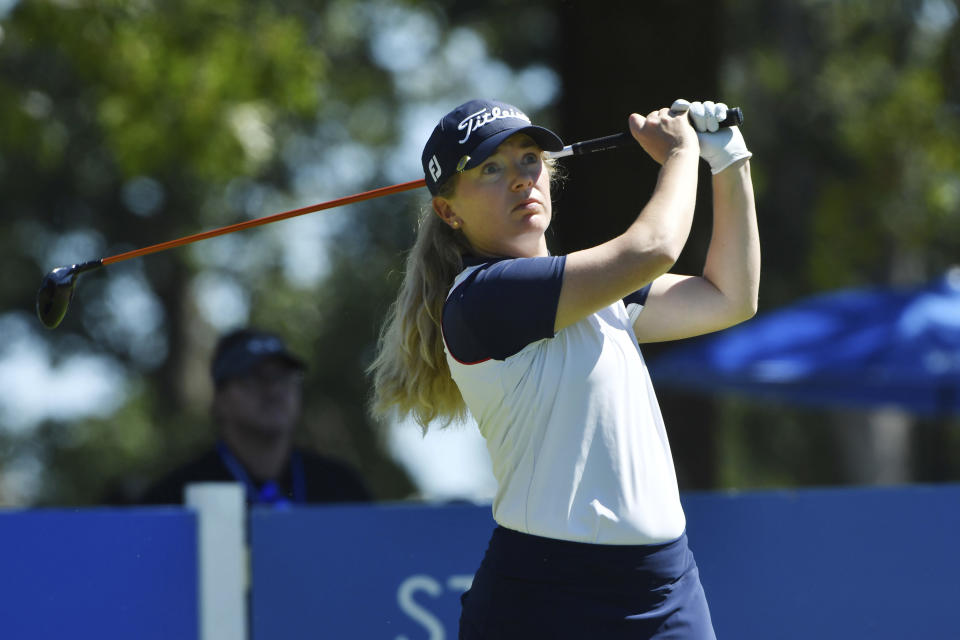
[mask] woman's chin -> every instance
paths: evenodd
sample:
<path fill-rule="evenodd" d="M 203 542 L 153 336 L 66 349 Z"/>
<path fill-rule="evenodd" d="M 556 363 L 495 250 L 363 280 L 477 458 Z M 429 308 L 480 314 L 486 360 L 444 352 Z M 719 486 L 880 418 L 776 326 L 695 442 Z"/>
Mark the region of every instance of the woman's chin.
<path fill-rule="evenodd" d="M 520 221 L 523 226 L 530 231 L 538 231 L 542 233 L 549 227 L 550 221 L 550 215 L 541 211 L 531 211 L 531 212 L 523 216 Z"/>

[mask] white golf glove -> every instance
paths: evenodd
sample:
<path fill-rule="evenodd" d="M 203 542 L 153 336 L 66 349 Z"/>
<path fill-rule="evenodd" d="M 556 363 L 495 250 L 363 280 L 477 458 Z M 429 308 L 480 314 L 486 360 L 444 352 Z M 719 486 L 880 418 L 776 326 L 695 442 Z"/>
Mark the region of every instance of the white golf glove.
<path fill-rule="evenodd" d="M 752 153 L 747 148 L 743 137 L 737 126 L 720 128 L 719 123 L 727 117 L 727 105 L 710 101 L 704 102 L 691 102 L 689 108 L 689 117 L 697 133 L 700 144 L 700 156 L 707 161 L 710 166 L 712 174 L 718 174 L 736 161 L 752 157 Z"/>

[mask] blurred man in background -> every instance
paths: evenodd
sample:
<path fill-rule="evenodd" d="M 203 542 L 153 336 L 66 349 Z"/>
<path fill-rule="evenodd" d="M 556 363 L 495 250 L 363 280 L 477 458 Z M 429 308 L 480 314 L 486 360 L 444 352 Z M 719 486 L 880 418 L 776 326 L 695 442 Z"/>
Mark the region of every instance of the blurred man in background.
<path fill-rule="evenodd" d="M 273 333 L 249 328 L 234 331 L 222 337 L 216 346 L 211 366 L 211 372 L 214 385 L 213 416 L 217 432 L 217 441 L 212 449 L 170 473 L 148 490 L 140 501 L 144 504 L 182 504 L 186 484 L 201 482 L 238 482 L 244 487 L 248 503 L 278 505 L 315 503 L 368 501 L 372 498 L 359 475 L 346 464 L 294 447 L 294 435 L 301 416 L 302 404 L 304 362 L 288 350 L 283 340 Z"/>

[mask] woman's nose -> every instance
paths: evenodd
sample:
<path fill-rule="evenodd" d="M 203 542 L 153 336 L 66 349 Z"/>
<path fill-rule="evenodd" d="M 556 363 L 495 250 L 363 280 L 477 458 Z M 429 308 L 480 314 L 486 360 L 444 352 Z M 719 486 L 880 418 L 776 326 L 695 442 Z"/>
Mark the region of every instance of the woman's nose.
<path fill-rule="evenodd" d="M 533 185 L 535 181 L 532 169 L 528 166 L 516 168 L 512 183 L 512 189 L 517 190 L 527 188 Z"/>

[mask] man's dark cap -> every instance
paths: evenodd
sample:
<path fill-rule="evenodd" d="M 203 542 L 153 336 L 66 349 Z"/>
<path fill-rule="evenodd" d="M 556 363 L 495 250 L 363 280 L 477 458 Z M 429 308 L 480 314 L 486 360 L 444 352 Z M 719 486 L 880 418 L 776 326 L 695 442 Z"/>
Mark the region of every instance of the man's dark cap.
<path fill-rule="evenodd" d="M 476 167 L 489 157 L 504 140 L 517 133 L 526 133 L 545 151 L 559 151 L 563 149 L 563 143 L 557 135 L 548 129 L 533 125 L 528 117 L 518 108 L 502 102 L 491 100 L 471 100 L 457 107 L 444 116 L 436 126 L 422 152 L 422 164 L 427 185 L 432 195 L 436 195 L 447 180 L 458 172 Z"/>
<path fill-rule="evenodd" d="M 303 360 L 289 351 L 285 343 L 278 335 L 257 329 L 248 328 L 234 331 L 224 336 L 218 341 L 211 364 L 211 374 L 215 385 L 219 386 L 230 379 L 241 378 L 248 374 L 260 363 L 269 358 L 279 358 L 294 368 L 305 370 L 306 366 Z"/>

